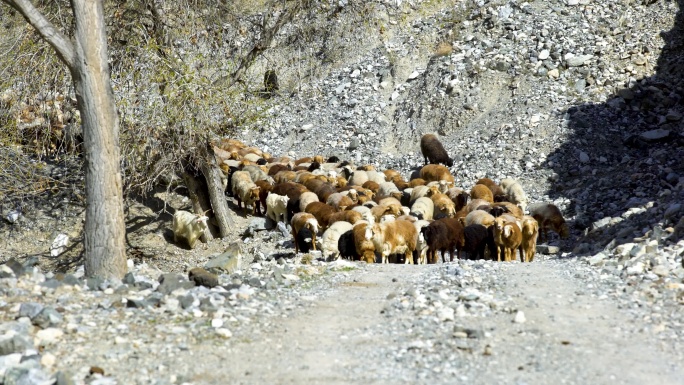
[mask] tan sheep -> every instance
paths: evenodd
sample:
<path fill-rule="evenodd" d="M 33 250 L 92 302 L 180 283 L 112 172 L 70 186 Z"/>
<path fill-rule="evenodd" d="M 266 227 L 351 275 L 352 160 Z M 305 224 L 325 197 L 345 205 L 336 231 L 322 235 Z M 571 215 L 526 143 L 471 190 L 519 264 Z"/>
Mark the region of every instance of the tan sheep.
<path fill-rule="evenodd" d="M 523 259 L 521 246 L 522 238 L 522 234 L 519 226 L 514 222 L 507 221 L 502 217 L 497 217 L 493 226 L 494 240 L 497 247 L 497 261 L 501 262 L 501 258 L 503 255 L 504 261 L 508 262 L 515 258 L 515 251 L 520 249 L 521 259 Z"/>
<path fill-rule="evenodd" d="M 307 228 L 311 232 L 312 236 L 312 244 L 313 250 L 316 250 L 316 236 L 319 230 L 319 226 L 318 222 L 315 217 L 311 214 L 307 213 L 296 213 L 291 220 L 292 235 L 294 240 L 296 253 L 299 253 L 299 249 L 297 239 L 297 235 L 302 228 Z"/>
<path fill-rule="evenodd" d="M 454 184 L 454 176 L 452 175 L 447 167 L 437 164 L 429 164 L 420 169 L 420 178 L 424 179 L 427 182 L 437 181 L 444 180 L 448 182 L 452 185 Z"/>
<path fill-rule="evenodd" d="M 453 218 L 456 212 L 454 204 L 448 196 L 442 193 L 437 193 L 430 196 L 430 198 L 433 202 L 434 206 L 434 216 L 438 218 L 444 216 L 451 218 Z"/>
<path fill-rule="evenodd" d="M 539 226 L 537 221 L 533 217 L 525 215 L 522 219 L 522 228 L 521 226 L 522 238 L 521 247 L 524 254 L 524 262 L 532 262 L 534 258 L 536 251 L 536 242 L 537 242 Z"/>
<path fill-rule="evenodd" d="M 470 192 L 470 196 L 472 200 L 478 199 L 486 200 L 489 204 L 494 203 L 493 195 L 490 189 L 486 186 L 482 184 L 477 184 L 472 187 Z"/>
<path fill-rule="evenodd" d="M 253 216 L 255 209 L 255 204 L 259 199 L 259 194 L 260 190 L 252 180 L 248 172 L 244 171 L 237 171 L 232 174 L 231 185 L 232 183 L 231 189 L 239 208 L 240 208 L 243 201 L 245 206 L 242 209 L 244 215 L 248 204 L 251 206 L 251 213 Z"/>
<path fill-rule="evenodd" d="M 487 227 L 491 226 L 495 221 L 495 217 L 483 210 L 474 210 L 467 215 L 462 223 L 466 226 L 477 224 Z"/>

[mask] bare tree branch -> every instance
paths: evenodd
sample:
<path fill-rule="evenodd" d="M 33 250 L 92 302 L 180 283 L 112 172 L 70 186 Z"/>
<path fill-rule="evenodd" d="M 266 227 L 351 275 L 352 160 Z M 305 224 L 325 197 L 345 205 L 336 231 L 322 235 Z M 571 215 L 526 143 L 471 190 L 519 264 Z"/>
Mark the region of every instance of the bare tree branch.
<path fill-rule="evenodd" d="M 59 58 L 72 70 L 75 66 L 75 54 L 74 47 L 71 41 L 54 26 L 40 11 L 36 9 L 32 2 L 27 0 L 1 0 L 18 11 L 37 31 L 55 50 Z"/>
<path fill-rule="evenodd" d="M 244 73 L 252 64 L 259 55 L 270 47 L 272 42 L 282 27 L 292 20 L 301 8 L 301 2 L 297 1 L 292 6 L 292 7 L 280 13 L 274 25 L 269 28 L 267 24 L 269 17 L 265 16 L 261 27 L 262 29 L 259 39 L 254 45 L 248 54 L 241 58 L 236 70 L 233 73 L 230 78 L 230 86 L 233 86 L 235 83 L 240 82 Z"/>

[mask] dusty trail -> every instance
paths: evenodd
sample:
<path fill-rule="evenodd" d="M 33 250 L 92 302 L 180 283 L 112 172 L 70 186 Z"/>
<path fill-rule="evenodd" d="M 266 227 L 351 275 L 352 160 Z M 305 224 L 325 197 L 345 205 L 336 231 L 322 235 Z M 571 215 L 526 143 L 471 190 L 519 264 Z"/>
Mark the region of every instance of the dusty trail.
<path fill-rule="evenodd" d="M 383 364 L 376 362 L 365 362 L 363 351 L 388 343 L 383 337 L 373 335 L 369 330 L 375 325 L 386 320 L 381 311 L 389 294 L 407 286 L 407 282 L 419 278 L 423 270 L 414 266 L 394 265 L 372 265 L 367 273 L 353 272 L 352 277 L 332 293 L 316 302 L 314 306 L 303 310 L 294 317 L 284 319 L 269 333 L 259 340 L 236 344 L 222 364 L 222 375 L 226 375 L 238 384 L 346 384 L 361 381 L 365 383 L 400 383 L 396 380 L 385 382 L 373 378 L 373 366 Z"/>
<path fill-rule="evenodd" d="M 522 323 L 513 323 L 514 315 L 501 315 L 485 321 L 485 328 L 493 329 L 498 338 L 493 349 L 494 355 L 483 361 L 485 369 L 481 375 L 482 383 L 516 383 L 537 384 L 560 383 L 583 384 L 684 384 L 684 370 L 681 362 L 676 362 L 657 348 L 659 343 L 654 335 L 629 331 L 633 328 L 632 320 L 609 299 L 601 299 L 589 294 L 585 283 L 571 275 L 565 265 L 578 262 L 546 261 L 532 264 L 515 264 L 509 269 L 505 284 L 506 291 L 515 295 L 514 303 L 524 312 L 526 321 Z"/>
<path fill-rule="evenodd" d="M 491 347 L 491 356 L 477 352 L 463 356 L 468 363 L 460 366 L 463 370 L 461 378 L 446 378 L 435 372 L 434 378 L 425 378 L 396 365 L 391 358 L 371 360 L 368 353 L 401 340 L 401 336 L 378 335 L 372 332 L 376 324 L 389 321 L 381 312 L 390 293 L 403 291 L 419 280 L 424 273 L 435 266 L 422 267 L 395 265 L 370 265 L 367 272 L 351 272 L 349 280 L 324 297 L 316 299 L 312 306 L 296 311 L 292 317 L 274 321 L 274 326 L 248 341 L 232 341 L 232 347 L 214 355 L 203 356 L 193 379 L 198 383 L 224 383 L 228 378 L 232 384 L 332 384 L 465 383 L 488 384 L 684 384 L 684 370 L 681 362 L 676 362 L 657 348 L 658 341 L 654 335 L 628 332 L 629 316 L 610 300 L 587 295 L 583 282 L 567 273 L 565 264 L 578 262 L 541 261 L 529 264 L 514 263 L 507 267 L 503 285 L 505 291 L 513 296 L 511 305 L 525 314 L 526 322 L 513 323 L 515 313 L 499 312 L 494 316 L 482 320 L 482 327 L 489 335 L 486 341 Z"/>

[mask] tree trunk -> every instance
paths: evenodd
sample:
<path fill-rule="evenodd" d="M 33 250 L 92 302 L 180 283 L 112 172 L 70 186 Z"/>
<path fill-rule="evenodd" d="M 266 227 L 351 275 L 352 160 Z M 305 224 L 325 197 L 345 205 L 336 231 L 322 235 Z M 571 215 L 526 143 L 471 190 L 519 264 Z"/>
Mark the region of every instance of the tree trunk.
<path fill-rule="evenodd" d="M 121 279 L 127 272 L 125 249 L 125 226 L 124 222 L 122 178 L 120 167 L 119 130 L 118 117 L 110 80 L 103 8 L 101 1 L 71 0 L 75 17 L 76 31 L 74 39 L 76 62 L 71 71 L 82 121 L 84 140 L 87 200 L 84 235 L 85 257 L 85 271 L 87 276 L 111 279 Z"/>
<path fill-rule="evenodd" d="M 232 231 L 234 224 L 230 215 L 223 185 L 221 182 L 221 175 L 222 171 L 217 167 L 213 155 L 207 157 L 207 162 L 202 167 L 202 172 L 207 183 L 208 191 L 211 203 L 220 233 L 222 238 L 227 237 Z"/>
<path fill-rule="evenodd" d="M 123 203 L 122 178 L 120 168 L 119 132 L 118 117 L 111 85 L 103 6 L 102 1 L 88 0 L 70 0 L 74 15 L 75 29 L 73 42 L 51 24 L 30 0 L 2 0 L 18 11 L 55 50 L 58 56 L 69 68 L 74 85 L 83 127 L 86 179 L 86 213 L 84 234 L 85 268 L 86 276 L 110 279 L 122 279 L 127 271 L 125 248 L 125 231 Z"/>
<path fill-rule="evenodd" d="M 205 212 L 211 210 L 211 205 L 206 193 L 207 188 L 202 179 L 185 170 L 183 173 L 183 179 L 185 184 L 189 191 L 189 197 L 192 203 L 193 210 L 195 214 L 201 215 Z M 211 229 L 211 225 L 208 221 L 208 225 L 200 239 L 205 243 L 214 239 Z"/>

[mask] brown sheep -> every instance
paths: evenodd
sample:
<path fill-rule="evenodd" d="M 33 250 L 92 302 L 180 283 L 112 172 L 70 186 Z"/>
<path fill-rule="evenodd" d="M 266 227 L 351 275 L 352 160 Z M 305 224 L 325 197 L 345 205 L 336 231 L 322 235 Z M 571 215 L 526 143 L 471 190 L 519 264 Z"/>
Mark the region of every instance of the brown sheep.
<path fill-rule="evenodd" d="M 547 203 L 542 204 L 535 204 L 530 206 L 529 211 L 530 215 L 536 219 L 543 236 L 542 241 L 548 240 L 548 228 L 554 231 L 563 239 L 568 237 L 569 233 L 568 227 L 558 207 L 553 204 Z"/>
<path fill-rule="evenodd" d="M 414 178 L 409 181 L 408 186 L 410 188 L 414 188 L 418 186 L 422 186 L 427 184 L 427 182 L 425 179 L 421 178 Z"/>
<path fill-rule="evenodd" d="M 448 154 L 439 140 L 434 134 L 426 134 L 422 136 L 420 143 L 421 152 L 424 158 L 426 165 L 430 163 L 437 164 L 444 164 L 449 167 L 453 166 L 453 160 L 448 155 Z"/>
<path fill-rule="evenodd" d="M 378 183 L 374 181 L 368 180 L 362 186 L 362 187 L 370 190 L 377 194 L 378 190 L 380 189 L 380 185 Z"/>
<path fill-rule="evenodd" d="M 487 178 L 481 178 L 475 183 L 484 185 L 488 187 L 492 193 L 495 202 L 497 201 L 497 197 L 499 197 L 499 199 L 505 198 L 505 191 L 495 182 L 491 179 Z"/>
<path fill-rule="evenodd" d="M 429 164 L 420 169 L 420 178 L 424 179 L 427 182 L 437 181 L 444 180 L 448 182 L 452 185 L 454 184 L 454 176 L 450 172 L 448 168 L 444 166 L 436 164 Z"/>
<path fill-rule="evenodd" d="M 372 241 L 376 251 L 380 252 L 383 264 L 389 262 L 389 255 L 394 254 L 404 254 L 406 264 L 413 264 L 413 253 L 416 248 L 418 236 L 416 228 L 411 222 L 399 220 L 383 223 L 377 223 L 372 226 Z"/>
<path fill-rule="evenodd" d="M 476 199 L 481 199 L 486 201 L 491 204 L 494 203 L 493 195 L 490 189 L 486 186 L 482 184 L 477 184 L 472 187 L 470 192 L 470 196 L 473 200 Z"/>
<path fill-rule="evenodd" d="M 374 171 L 376 170 L 375 166 L 368 164 L 366 165 L 364 165 L 357 167 L 357 170 L 366 171 Z"/>
<path fill-rule="evenodd" d="M 397 210 L 397 208 L 393 206 L 380 205 L 376 205 L 370 209 L 370 211 L 373 217 L 375 222 L 380 222 L 381 218 L 386 215 L 390 215 L 397 216 L 402 215 L 400 206 Z"/>
<path fill-rule="evenodd" d="M 390 181 L 396 178 L 402 179 L 400 172 L 393 169 L 386 169 L 388 170 L 384 170 L 383 173 L 385 176 L 387 181 Z"/>
<path fill-rule="evenodd" d="M 303 164 L 308 164 L 312 163 L 314 159 L 311 157 L 303 157 L 305 158 L 300 158 L 294 161 L 294 165 L 297 166 L 299 166 Z"/>
<path fill-rule="evenodd" d="M 326 201 L 326 203 L 332 206 L 339 211 L 343 211 L 350 207 L 354 205 L 354 203 L 351 198 L 341 193 L 336 192 L 331 194 Z"/>
<path fill-rule="evenodd" d="M 493 226 L 494 236 L 494 241 L 497 247 L 497 261 L 501 261 L 502 256 L 504 261 L 508 262 L 515 258 L 515 252 L 518 248 L 520 251 L 521 261 L 524 258 L 522 254 L 523 252 L 521 247 L 522 235 L 520 228 L 515 222 L 507 221 L 503 217 L 497 217 Z"/>
<path fill-rule="evenodd" d="M 292 233 L 294 240 L 295 245 L 296 253 L 299 253 L 299 249 L 297 241 L 297 235 L 299 231 L 303 228 L 307 228 L 311 232 L 312 236 L 312 244 L 313 250 L 316 250 L 316 235 L 319 230 L 319 225 L 316 219 L 312 214 L 306 213 L 296 213 L 292 218 L 291 223 Z"/>
<path fill-rule="evenodd" d="M 283 171 L 290 171 L 290 167 L 288 165 L 280 163 L 275 163 L 270 166 L 267 174 L 272 177 L 274 177 L 278 172 Z"/>
<path fill-rule="evenodd" d="M 453 218 L 456 212 L 454 202 L 446 195 L 441 193 L 437 193 L 430 196 L 431 200 L 433 201 L 434 207 L 434 212 L 433 214 L 436 219 L 442 216 Z"/>
<path fill-rule="evenodd" d="M 261 215 L 265 214 L 267 207 L 266 200 L 270 192 L 272 191 L 273 187 L 268 181 L 263 180 L 259 180 L 254 183 L 260 188 L 259 195 L 259 199 L 257 203 L 256 209 L 257 213 Z M 263 207 L 263 212 L 262 210 Z"/>
<path fill-rule="evenodd" d="M 354 224 L 359 221 L 363 219 L 363 215 L 360 212 L 352 210 L 346 210 L 344 211 L 336 212 L 328 217 L 328 225 L 331 225 L 336 222 L 343 221 L 350 222 L 348 223 Z"/>
<path fill-rule="evenodd" d="M 521 247 L 524 254 L 524 262 L 532 262 L 534 258 L 536 251 L 536 243 L 538 235 L 538 231 L 539 227 L 538 223 L 533 217 L 525 215 L 522 219 L 522 229 L 521 227 L 522 237 Z"/>
<path fill-rule="evenodd" d="M 456 218 L 443 218 L 432 222 L 421 229 L 424 239 L 428 246 L 428 263 L 438 263 L 437 251 L 441 251 L 442 261 L 446 262 L 445 255 L 446 251 L 450 253 L 450 261 L 453 261 L 455 250 L 458 250 L 458 258 L 460 258 L 460 253 L 465 244 L 465 242 L 462 224 Z"/>
<path fill-rule="evenodd" d="M 399 176 L 395 176 L 389 181 L 392 182 L 396 186 L 398 190 L 402 191 L 410 187 L 409 183 L 404 180 Z"/>
<path fill-rule="evenodd" d="M 322 202 L 312 202 L 306 207 L 305 212 L 312 214 L 317 220 L 320 226 L 321 230 L 326 230 L 330 223 L 330 216 L 337 212 L 335 208 L 329 205 Z"/>
<path fill-rule="evenodd" d="M 363 221 L 358 223 L 352 228 L 356 252 L 356 253 L 361 259 L 367 263 L 375 263 L 375 247 L 372 239 L 373 237 L 372 227 L 367 222 Z"/>
<path fill-rule="evenodd" d="M 288 171 L 282 170 L 284 171 L 280 171 L 273 176 L 273 178 L 276 184 L 280 183 L 289 182 L 294 182 L 296 177 L 296 173 L 293 171 Z"/>

